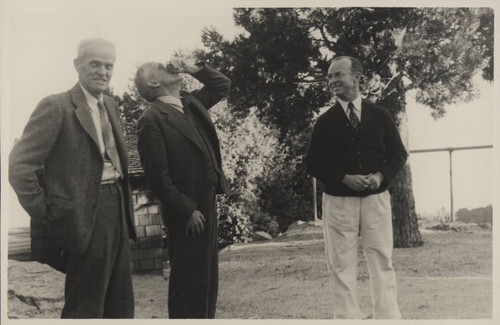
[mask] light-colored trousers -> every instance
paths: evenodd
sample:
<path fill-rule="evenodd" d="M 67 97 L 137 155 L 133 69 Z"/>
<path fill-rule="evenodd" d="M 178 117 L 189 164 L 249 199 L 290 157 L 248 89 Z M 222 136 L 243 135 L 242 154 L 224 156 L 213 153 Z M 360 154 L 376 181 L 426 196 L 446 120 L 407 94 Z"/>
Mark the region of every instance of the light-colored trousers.
<path fill-rule="evenodd" d="M 397 302 L 396 278 L 392 263 L 393 239 L 390 194 L 386 191 L 381 193 L 362 197 L 342 197 L 323 194 L 323 224 L 327 265 L 330 276 L 330 283 L 333 299 L 334 318 L 361 319 L 361 314 L 357 300 L 357 287 L 356 283 L 357 269 L 357 247 L 359 227 L 361 222 L 362 244 L 370 275 L 371 296 L 373 305 L 373 317 L 379 319 L 399 319 L 401 316 Z"/>

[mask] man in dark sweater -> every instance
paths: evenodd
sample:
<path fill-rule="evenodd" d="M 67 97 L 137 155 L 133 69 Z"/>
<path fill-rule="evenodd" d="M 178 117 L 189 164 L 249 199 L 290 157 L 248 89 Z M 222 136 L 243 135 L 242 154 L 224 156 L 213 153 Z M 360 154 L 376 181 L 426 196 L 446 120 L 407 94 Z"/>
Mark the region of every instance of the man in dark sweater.
<path fill-rule="evenodd" d="M 361 230 L 363 248 L 370 274 L 370 283 L 374 318 L 394 319 L 401 318 L 397 301 L 396 279 L 392 263 L 393 240 L 390 196 L 387 190 L 388 185 L 405 163 L 408 156 L 394 122 L 385 109 L 361 99 L 360 94 L 360 80 L 363 70 L 359 61 L 353 58 L 342 56 L 333 59 L 328 71 L 328 85 L 337 100 L 336 104 L 319 117 L 314 127 L 305 161 L 309 173 L 323 182 L 326 186 L 323 196 L 323 222 L 327 263 L 330 275 L 335 318 L 361 318 L 356 292 L 357 242 L 359 230 Z"/>

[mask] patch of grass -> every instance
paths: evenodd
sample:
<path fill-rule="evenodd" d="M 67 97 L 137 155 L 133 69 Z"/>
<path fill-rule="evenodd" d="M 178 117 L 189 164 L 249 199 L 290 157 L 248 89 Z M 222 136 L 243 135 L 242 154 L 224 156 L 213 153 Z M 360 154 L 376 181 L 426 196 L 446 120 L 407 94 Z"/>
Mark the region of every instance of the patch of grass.
<path fill-rule="evenodd" d="M 321 227 L 303 232 L 296 230 L 276 240 L 236 246 L 232 249 L 220 253 L 219 292 L 216 318 L 231 319 L 331 319 L 333 314 Z M 398 285 L 398 300 L 403 319 L 483 319 L 492 317 L 492 235 L 490 231 L 479 231 L 472 233 L 461 233 L 438 231 L 421 231 L 425 243 L 422 247 L 394 250 L 393 259 Z M 168 282 L 158 275 L 134 275 L 134 286 L 136 298 L 136 318 L 167 318 Z M 369 290 L 369 277 L 362 251 L 359 244 L 358 287 L 360 308 L 365 317 L 371 314 L 371 300 Z"/>
<path fill-rule="evenodd" d="M 316 240 L 307 240 L 300 244 L 300 234 L 288 237 L 295 244 L 289 245 L 285 242 L 280 245 L 249 245 L 245 248 L 227 252 L 220 254 L 220 285 L 217 318 L 230 318 L 243 319 L 254 318 L 277 319 L 329 319 L 333 317 L 328 277 L 325 260 L 323 242 Z M 435 232 L 426 232 L 422 234 L 425 243 L 423 247 L 394 250 L 393 261 L 398 279 L 398 290 L 400 307 L 404 318 L 420 319 L 473 318 L 491 318 L 491 307 L 492 295 L 491 282 L 492 264 L 491 231 L 482 231 L 473 233 Z M 359 246 L 358 280 L 360 308 L 365 315 L 371 314 L 371 300 L 369 294 L 369 276 L 360 245 Z M 309 233 L 301 238 L 308 239 L 322 238 L 318 231 L 314 236 Z"/>
<path fill-rule="evenodd" d="M 462 276 L 491 276 L 492 272 L 492 239 L 490 231 L 480 231 L 472 233 L 459 233 L 451 231 L 444 232 L 440 231 L 428 231 L 423 233 L 424 246 L 410 249 L 395 249 L 393 255 L 393 263 L 398 275 L 455 277 Z"/>

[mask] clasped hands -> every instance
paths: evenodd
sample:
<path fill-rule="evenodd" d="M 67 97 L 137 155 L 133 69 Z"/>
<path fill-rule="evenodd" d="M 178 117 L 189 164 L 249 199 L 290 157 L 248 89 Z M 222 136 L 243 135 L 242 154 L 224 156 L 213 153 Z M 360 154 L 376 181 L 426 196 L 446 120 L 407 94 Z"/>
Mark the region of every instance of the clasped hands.
<path fill-rule="evenodd" d="M 375 190 L 379 188 L 385 177 L 379 172 L 373 174 L 363 175 L 350 175 L 346 174 L 341 182 L 351 189 L 357 191 L 362 191 L 366 189 Z"/>

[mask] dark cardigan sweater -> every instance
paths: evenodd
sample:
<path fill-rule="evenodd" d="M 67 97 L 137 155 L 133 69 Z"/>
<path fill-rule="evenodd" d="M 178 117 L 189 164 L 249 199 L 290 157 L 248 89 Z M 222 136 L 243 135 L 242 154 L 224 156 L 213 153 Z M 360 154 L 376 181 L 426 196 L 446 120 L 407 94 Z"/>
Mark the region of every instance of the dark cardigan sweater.
<path fill-rule="evenodd" d="M 307 170 L 310 174 L 326 184 L 325 192 L 330 195 L 339 196 L 356 196 L 361 197 L 385 191 L 390 182 L 404 165 L 408 155 L 403 145 L 395 123 L 387 111 L 381 107 L 363 100 L 361 112 L 361 126 L 358 134 L 351 125 L 342 107 L 338 102 L 326 112 L 319 117 L 314 127 L 305 161 Z M 349 188 L 341 182 L 346 174 L 354 174 L 365 175 L 380 172 L 384 175 L 384 180 L 379 188 L 375 190 L 356 191 Z"/>

